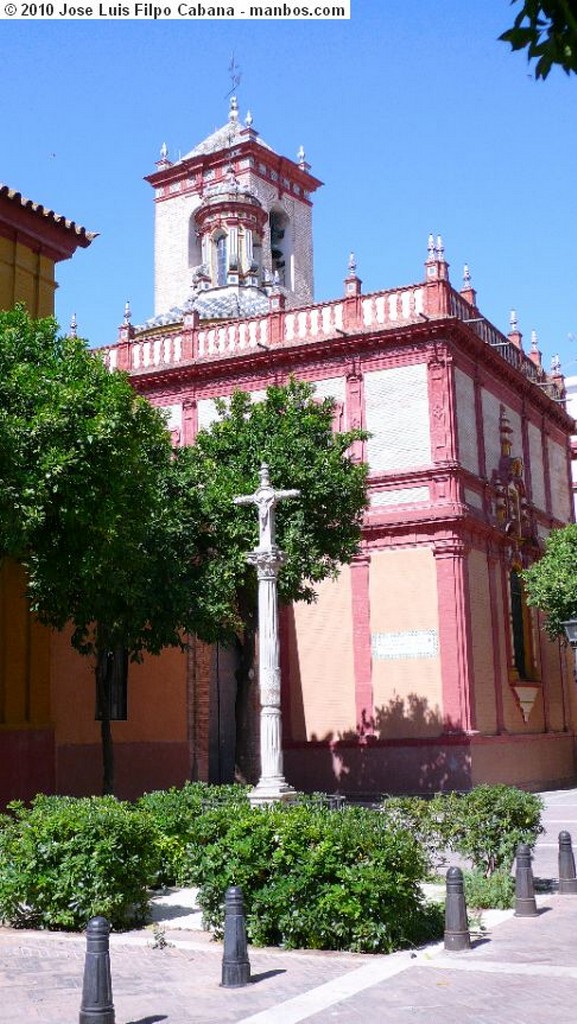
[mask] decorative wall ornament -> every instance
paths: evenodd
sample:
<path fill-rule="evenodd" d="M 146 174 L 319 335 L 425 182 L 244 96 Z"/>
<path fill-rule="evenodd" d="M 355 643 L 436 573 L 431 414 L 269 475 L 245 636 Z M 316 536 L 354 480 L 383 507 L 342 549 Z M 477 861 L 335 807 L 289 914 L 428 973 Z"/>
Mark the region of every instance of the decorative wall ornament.
<path fill-rule="evenodd" d="M 529 508 L 524 473 L 523 459 L 519 456 L 512 454 L 513 444 L 513 432 L 505 406 L 501 404 L 499 417 L 500 449 L 501 453 L 498 468 L 493 470 L 492 481 L 494 492 L 494 512 L 496 524 L 514 543 L 514 550 L 519 551 L 521 543 L 534 538 L 535 532 L 533 520 Z"/>

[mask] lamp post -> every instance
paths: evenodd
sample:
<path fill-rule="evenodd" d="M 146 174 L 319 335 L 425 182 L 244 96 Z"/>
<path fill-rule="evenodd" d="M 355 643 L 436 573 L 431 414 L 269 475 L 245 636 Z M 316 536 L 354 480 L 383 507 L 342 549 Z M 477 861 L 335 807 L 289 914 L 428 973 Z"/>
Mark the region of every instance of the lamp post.
<path fill-rule="evenodd" d="M 568 641 L 574 652 L 577 648 L 577 618 L 573 618 L 562 622 L 561 624 L 563 627 Z"/>

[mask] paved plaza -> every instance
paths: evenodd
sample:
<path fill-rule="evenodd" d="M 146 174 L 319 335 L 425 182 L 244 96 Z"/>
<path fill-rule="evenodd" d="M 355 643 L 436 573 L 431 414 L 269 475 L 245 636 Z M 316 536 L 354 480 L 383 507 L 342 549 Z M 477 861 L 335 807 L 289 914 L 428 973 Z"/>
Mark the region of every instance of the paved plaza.
<path fill-rule="evenodd" d="M 537 896 L 539 915 L 535 918 L 516 918 L 508 911 L 485 914 L 485 930 L 474 936 L 471 951 L 447 954 L 441 944 L 384 957 L 310 951 L 250 950 L 252 982 L 242 990 L 220 988 L 222 948 L 198 929 L 198 917 L 177 894 L 158 912 L 167 944 L 161 949 L 150 928 L 111 936 L 111 958 L 116 1024 L 300 1024 L 353 1024 L 371 1021 L 396 1024 L 574 1024 L 577 1014 L 577 896 L 559 896 L 554 890 Z M 83 936 L 0 929 L 0 1022 L 59 1024 L 79 1021 L 85 942 Z M 546 834 L 538 842 L 533 867 L 536 879 L 555 879 L 557 872 L 557 835 L 565 828 L 577 839 L 577 789 L 544 794 Z"/>

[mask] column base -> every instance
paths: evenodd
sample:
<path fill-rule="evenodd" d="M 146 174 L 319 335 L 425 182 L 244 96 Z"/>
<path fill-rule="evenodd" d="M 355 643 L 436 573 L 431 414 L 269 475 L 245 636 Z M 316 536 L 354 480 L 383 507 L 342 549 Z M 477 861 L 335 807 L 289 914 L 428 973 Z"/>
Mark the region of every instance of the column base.
<path fill-rule="evenodd" d="M 289 803 L 294 801 L 297 796 L 297 791 L 287 783 L 283 777 L 277 778 L 261 779 L 259 782 L 249 794 L 249 800 L 252 806 L 259 806 L 278 802 Z"/>

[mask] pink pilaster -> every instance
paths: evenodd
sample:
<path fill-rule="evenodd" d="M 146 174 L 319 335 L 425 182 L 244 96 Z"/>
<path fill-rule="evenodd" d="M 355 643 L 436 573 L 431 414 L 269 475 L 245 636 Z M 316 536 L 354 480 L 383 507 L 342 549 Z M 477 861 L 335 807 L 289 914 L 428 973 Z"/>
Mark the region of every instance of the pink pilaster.
<path fill-rule="evenodd" d="M 493 657 L 493 662 L 495 697 L 496 727 L 499 734 L 504 731 L 503 681 L 501 674 L 501 656 L 500 623 L 497 604 L 499 567 L 499 557 L 497 552 L 490 549 L 487 554 L 490 606 L 491 612 L 491 642 Z"/>
<path fill-rule="evenodd" d="M 353 648 L 356 725 L 359 736 L 373 735 L 374 727 L 373 719 L 374 709 L 374 701 L 372 679 L 369 585 L 370 555 L 367 553 L 358 555 L 351 565 L 351 588 L 353 627 Z"/>
<path fill-rule="evenodd" d="M 474 731 L 474 709 L 472 697 L 471 643 L 469 634 L 470 612 L 467 560 L 467 548 L 464 542 L 455 536 L 436 539 L 433 548 L 436 561 L 439 619 L 439 635 L 441 658 L 443 702 L 443 713 L 448 731 Z"/>
<path fill-rule="evenodd" d="M 354 369 L 346 378 L 346 413 L 347 421 L 346 426 L 347 430 L 362 429 L 365 423 L 364 412 L 364 386 L 363 375 Z M 356 461 L 366 461 L 366 442 L 356 440 L 352 447 L 353 456 Z"/>
<path fill-rule="evenodd" d="M 192 399 L 186 399 L 183 404 L 183 445 L 189 445 L 193 443 L 198 429 L 198 417 L 197 402 Z"/>

